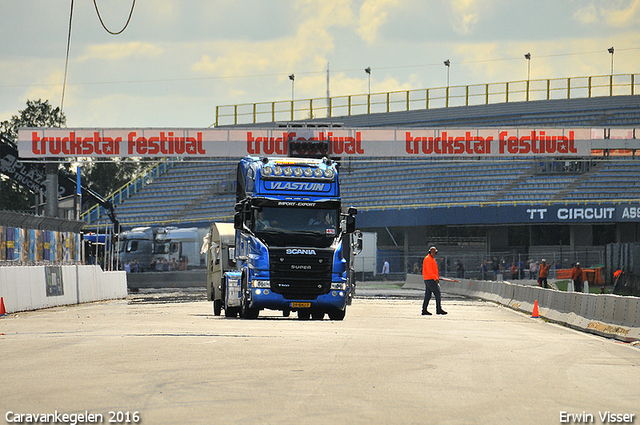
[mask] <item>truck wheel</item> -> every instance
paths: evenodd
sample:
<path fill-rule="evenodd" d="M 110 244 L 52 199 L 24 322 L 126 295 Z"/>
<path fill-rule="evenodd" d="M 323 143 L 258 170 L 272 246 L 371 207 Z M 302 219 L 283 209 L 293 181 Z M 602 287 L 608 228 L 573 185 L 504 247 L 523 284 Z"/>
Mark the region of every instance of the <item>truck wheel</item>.
<path fill-rule="evenodd" d="M 256 319 L 259 314 L 259 309 L 249 308 L 248 305 L 249 302 L 247 298 L 247 283 L 245 278 L 243 276 L 241 283 L 241 299 L 240 316 L 244 319 Z"/>
<path fill-rule="evenodd" d="M 237 317 L 238 313 L 238 312 L 237 308 L 234 308 L 230 307 L 225 309 L 225 317 L 229 318 L 233 318 Z"/>
<path fill-rule="evenodd" d="M 298 319 L 303 320 L 307 320 L 310 318 L 311 312 L 311 311 L 307 309 L 302 309 L 304 310 L 298 310 L 297 315 L 298 315 Z"/>
<path fill-rule="evenodd" d="M 323 320 L 325 313 L 326 312 L 319 310 L 321 311 L 312 311 L 311 316 L 313 320 Z"/>
<path fill-rule="evenodd" d="M 258 318 L 259 314 L 259 310 L 257 309 L 250 308 L 246 308 L 244 314 L 243 318 L 248 319 L 254 319 Z"/>
<path fill-rule="evenodd" d="M 283 317 L 289 317 L 291 312 L 289 309 L 284 309 L 282 312 Z"/>
<path fill-rule="evenodd" d="M 215 316 L 219 316 L 221 315 L 222 305 L 222 301 L 220 300 L 214 300 L 213 303 L 213 308 L 214 314 Z"/>
<path fill-rule="evenodd" d="M 333 320 L 339 321 L 343 320 L 346 314 L 346 307 L 345 310 L 339 310 L 329 311 L 329 313 L 328 314 L 330 319 Z"/>

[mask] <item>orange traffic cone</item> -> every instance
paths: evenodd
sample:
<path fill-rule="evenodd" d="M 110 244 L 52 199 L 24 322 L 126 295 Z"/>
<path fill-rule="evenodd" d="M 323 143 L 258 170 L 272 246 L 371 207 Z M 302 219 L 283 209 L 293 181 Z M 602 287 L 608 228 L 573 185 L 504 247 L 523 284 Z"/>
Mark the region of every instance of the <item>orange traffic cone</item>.
<path fill-rule="evenodd" d="M 3 297 L 0 297 L 0 316 L 3 316 L 7 314 L 6 311 Z"/>
<path fill-rule="evenodd" d="M 539 300 L 535 300 L 532 314 L 531 318 L 539 318 L 538 301 Z"/>

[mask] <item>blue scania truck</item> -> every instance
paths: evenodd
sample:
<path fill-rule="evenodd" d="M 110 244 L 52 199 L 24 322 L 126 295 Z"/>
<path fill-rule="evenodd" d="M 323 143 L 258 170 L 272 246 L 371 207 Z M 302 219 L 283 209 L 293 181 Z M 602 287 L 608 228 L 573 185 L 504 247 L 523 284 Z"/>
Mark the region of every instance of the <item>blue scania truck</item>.
<path fill-rule="evenodd" d="M 361 248 L 361 239 L 355 231 L 356 208 L 343 208 L 341 204 L 337 164 L 328 158 L 273 158 L 248 156 L 240 161 L 237 170 L 236 204 L 234 220 L 235 240 L 228 271 L 215 253 L 224 245 L 217 229 L 212 225 L 209 270 L 217 268 L 217 273 L 211 273 L 207 283 L 209 299 L 214 302 L 214 313 L 218 315 L 223 307 L 227 317 L 239 315 L 243 318 L 254 319 L 262 309 L 280 310 L 286 318 L 295 311 L 300 319 L 321 319 L 327 314 L 331 320 L 342 320 L 355 291 L 355 281 L 353 269 L 353 257 Z"/>

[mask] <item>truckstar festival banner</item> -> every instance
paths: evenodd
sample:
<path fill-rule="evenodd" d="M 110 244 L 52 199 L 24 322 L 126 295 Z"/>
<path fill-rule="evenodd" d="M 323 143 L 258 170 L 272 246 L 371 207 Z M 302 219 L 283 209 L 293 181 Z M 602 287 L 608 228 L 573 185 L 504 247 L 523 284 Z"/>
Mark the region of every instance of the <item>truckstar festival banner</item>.
<path fill-rule="evenodd" d="M 117 157 L 187 157 L 196 158 L 219 157 L 242 157 L 248 155 L 288 156 L 290 142 L 302 142 L 323 143 L 331 156 L 356 157 L 489 157 L 510 158 L 540 156 L 582 157 L 591 155 L 591 129 L 453 129 L 395 128 L 337 128 L 255 128 L 177 129 L 137 128 L 133 129 L 39 128 L 20 128 L 18 144 L 20 158 Z"/>

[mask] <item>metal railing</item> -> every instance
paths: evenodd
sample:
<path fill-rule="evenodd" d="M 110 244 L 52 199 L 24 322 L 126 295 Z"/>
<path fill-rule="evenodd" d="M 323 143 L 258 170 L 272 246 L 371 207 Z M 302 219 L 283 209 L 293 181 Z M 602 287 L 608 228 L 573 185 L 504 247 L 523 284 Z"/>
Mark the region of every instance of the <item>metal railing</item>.
<path fill-rule="evenodd" d="M 586 98 L 622 95 L 633 95 L 640 92 L 639 74 L 616 74 L 608 75 L 530 80 L 433 88 L 331 97 L 282 101 L 264 102 L 217 106 L 216 113 L 215 126 L 245 124 L 345 116 L 460 106 L 466 106 L 541 100 Z"/>
<path fill-rule="evenodd" d="M 604 264 L 605 260 L 604 247 L 599 246 L 572 248 L 568 246 L 533 246 L 528 247 L 529 252 L 524 252 L 523 248 L 495 252 L 487 251 L 487 245 L 478 246 L 461 253 L 455 253 L 456 247 L 437 244 L 439 252 L 436 258 L 439 263 L 439 270 L 441 277 L 474 279 L 483 280 L 496 280 L 496 274 L 501 274 L 504 280 L 514 282 L 521 280 L 537 280 L 537 272 L 531 273 L 529 267 L 530 259 L 539 263 L 543 257 L 551 267 L 549 278 L 555 280 L 557 276 L 557 269 L 570 269 L 577 260 L 586 268 Z M 384 246 L 378 246 L 378 260 L 376 276 L 364 275 L 361 280 L 378 280 L 382 279 L 381 270 L 383 257 L 391 264 L 390 270 L 393 278 L 404 282 L 407 275 L 414 274 L 420 275 L 422 271 L 422 261 L 426 255 L 425 251 L 411 247 L 406 253 L 401 250 L 394 250 Z M 524 267 L 521 275 L 518 266 L 515 277 L 511 271 L 511 263 L 517 266 L 521 260 Z M 493 272 L 493 260 L 497 260 L 498 273 Z M 462 265 L 462 276 L 458 276 L 457 263 Z M 483 273 L 482 264 L 487 262 L 487 270 Z"/>

